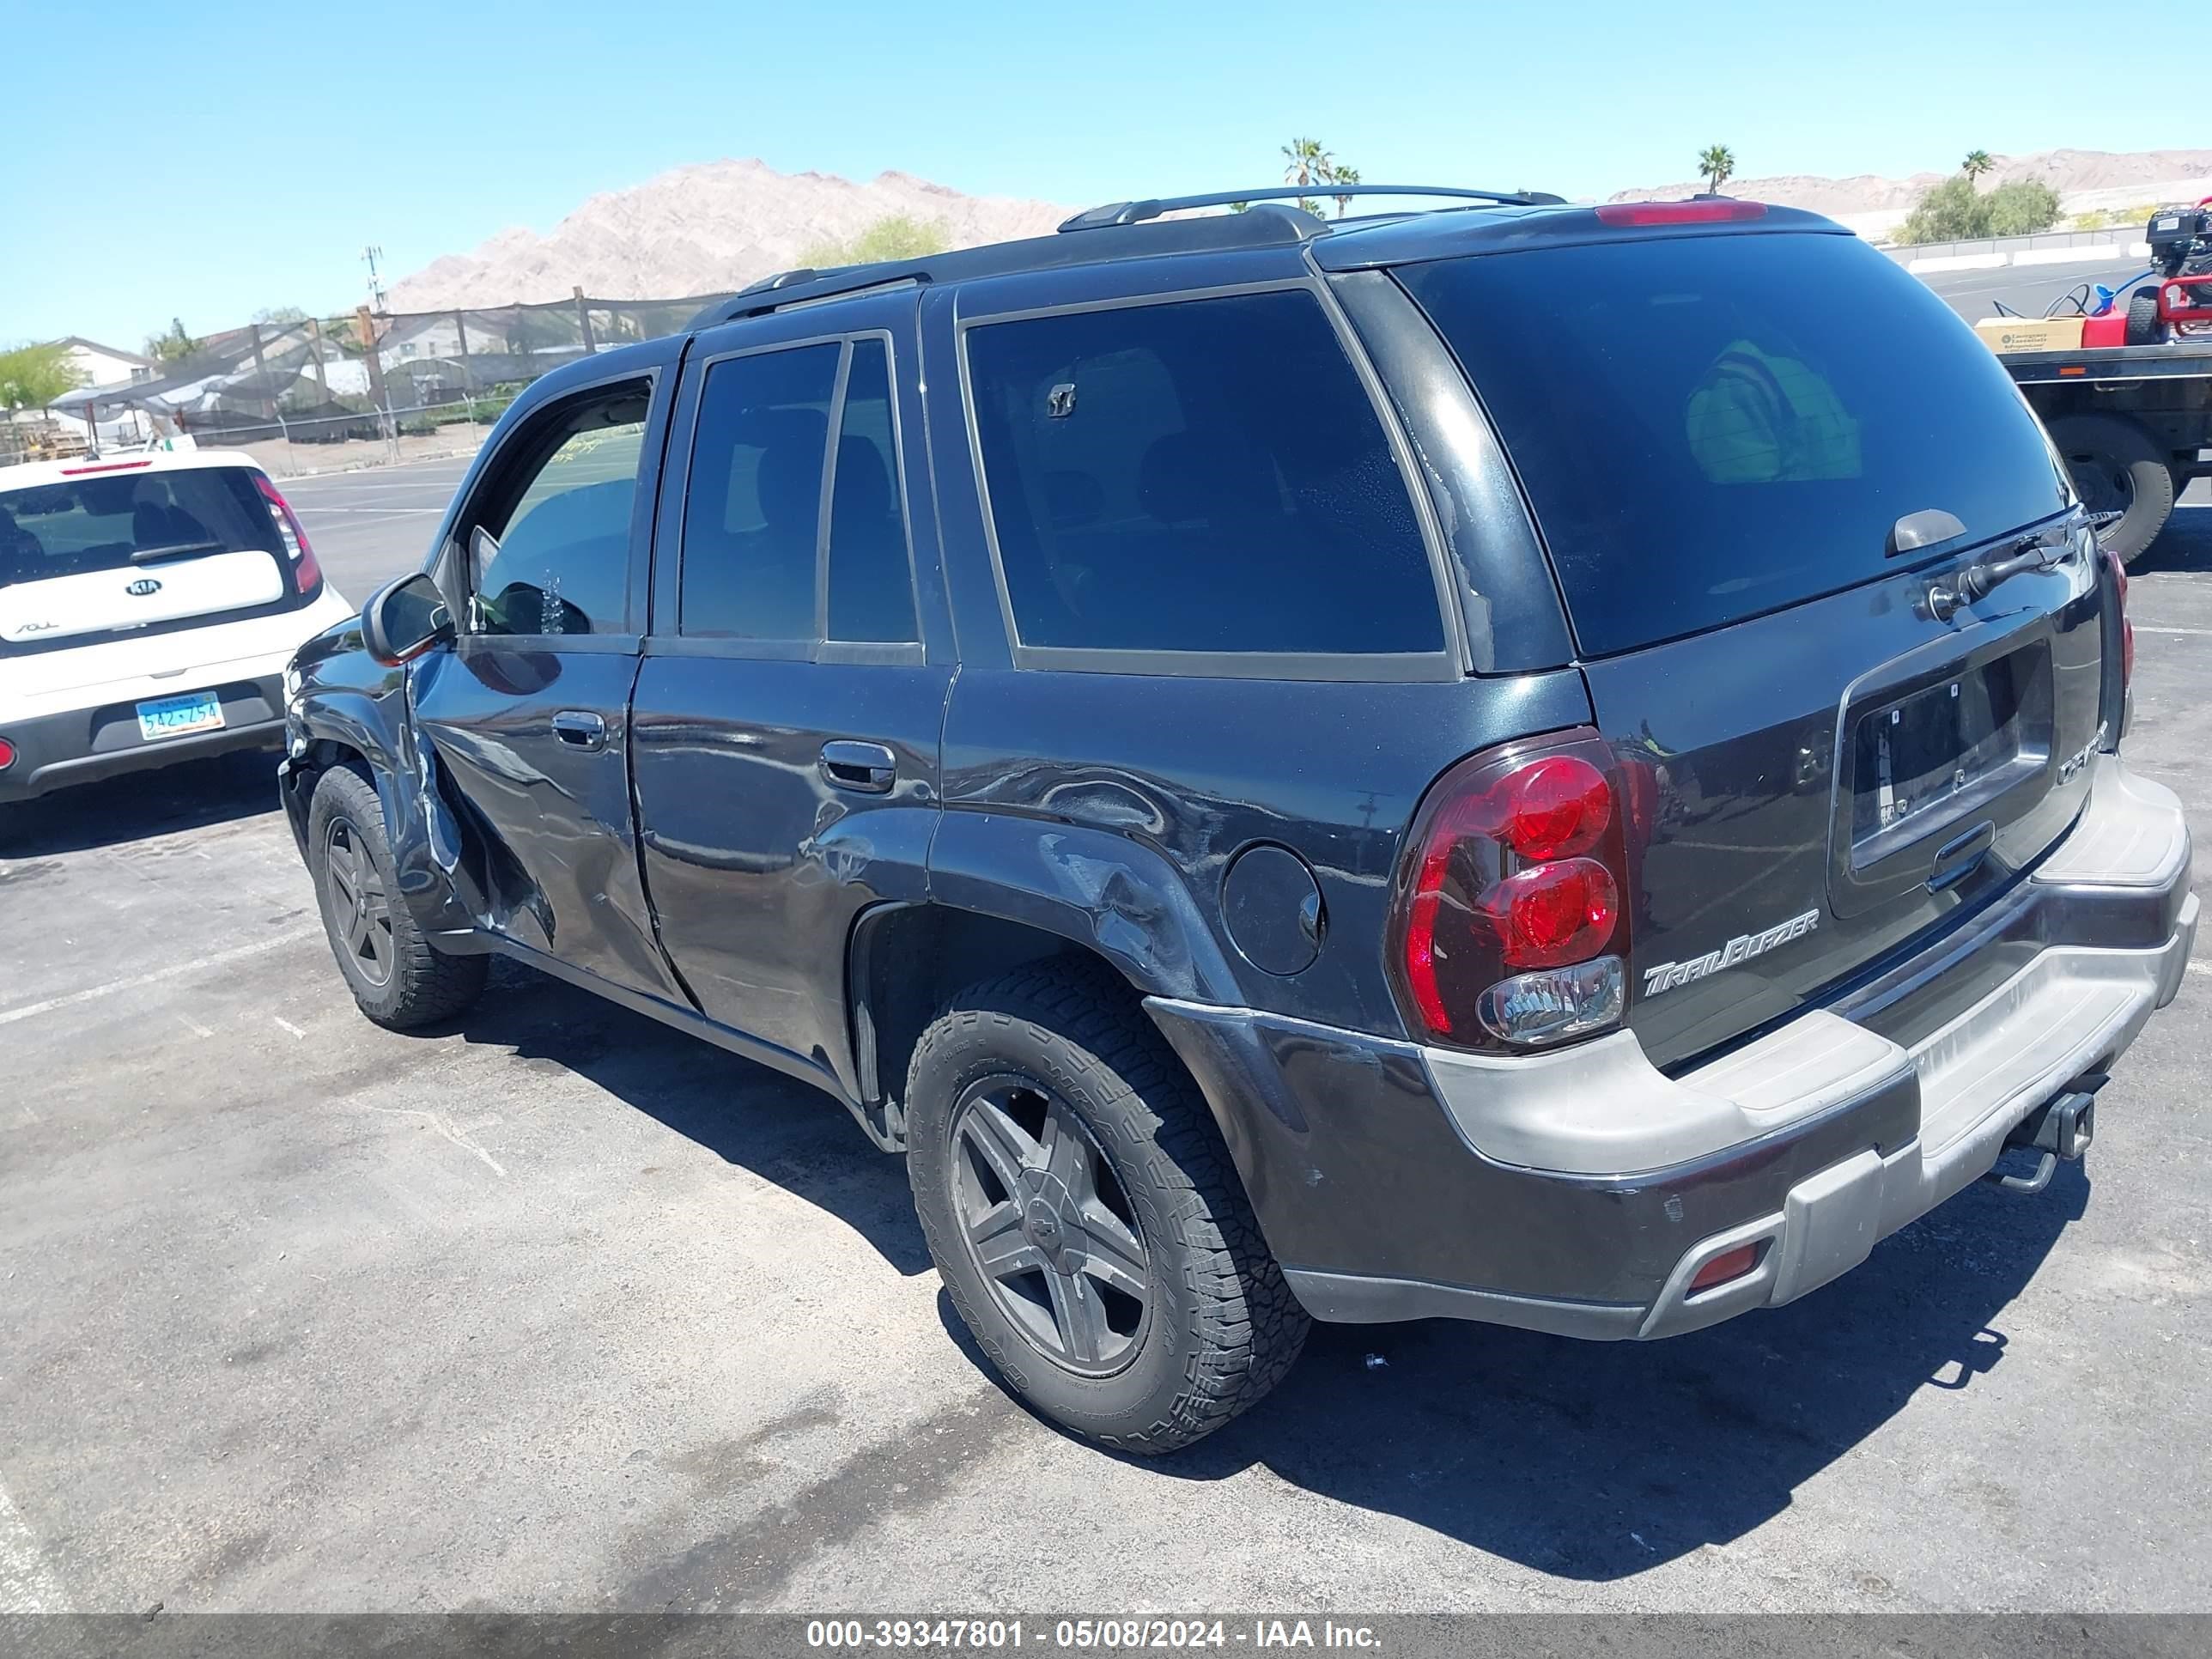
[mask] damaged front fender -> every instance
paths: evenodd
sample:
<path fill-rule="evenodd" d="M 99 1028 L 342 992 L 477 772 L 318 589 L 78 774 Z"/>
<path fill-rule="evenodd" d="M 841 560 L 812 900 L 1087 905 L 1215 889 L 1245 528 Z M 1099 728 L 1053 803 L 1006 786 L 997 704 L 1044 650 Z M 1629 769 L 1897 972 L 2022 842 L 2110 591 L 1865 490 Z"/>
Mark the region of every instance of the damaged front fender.
<path fill-rule="evenodd" d="M 303 859 L 314 782 L 331 767 L 351 764 L 364 771 L 380 796 L 399 896 L 422 929 L 451 948 L 459 937 L 473 933 L 487 908 L 460 825 L 441 788 L 435 752 L 416 743 L 406 712 L 406 670 L 382 668 L 362 652 L 357 623 L 349 623 L 307 644 L 292 665 L 295 687 L 287 711 L 288 750 L 278 768 L 280 797 Z"/>

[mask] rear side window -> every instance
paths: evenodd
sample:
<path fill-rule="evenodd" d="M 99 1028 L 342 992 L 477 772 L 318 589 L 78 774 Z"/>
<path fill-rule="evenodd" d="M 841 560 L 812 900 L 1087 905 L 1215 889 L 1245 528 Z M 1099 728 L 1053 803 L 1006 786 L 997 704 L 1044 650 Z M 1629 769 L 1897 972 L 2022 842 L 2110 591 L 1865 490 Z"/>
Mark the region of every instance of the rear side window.
<path fill-rule="evenodd" d="M 1448 340 L 1484 400 L 1529 495 L 1586 654 L 1604 655 L 1729 623 L 1847 587 L 1881 574 L 1895 521 L 1925 507 L 1954 513 L 1977 540 L 2021 527 L 2058 511 L 2065 496 L 2041 434 L 1993 356 L 1925 286 L 1856 238 L 1829 234 L 1690 237 L 1480 256 L 1404 268 L 1398 274 Z"/>
<path fill-rule="evenodd" d="M 1380 418 L 1315 296 L 1291 290 L 1102 309 L 976 325 L 967 331 L 968 367 L 994 529 L 1018 642 L 1026 647 L 1219 653 L 1435 653 L 1446 643 L 1437 592 L 1415 512 Z"/>

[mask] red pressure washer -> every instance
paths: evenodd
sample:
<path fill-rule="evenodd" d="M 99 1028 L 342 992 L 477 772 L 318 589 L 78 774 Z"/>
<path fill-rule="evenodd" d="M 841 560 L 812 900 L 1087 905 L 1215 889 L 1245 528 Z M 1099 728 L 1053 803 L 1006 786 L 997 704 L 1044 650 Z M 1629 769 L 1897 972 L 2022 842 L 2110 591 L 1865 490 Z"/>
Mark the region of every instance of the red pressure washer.
<path fill-rule="evenodd" d="M 2196 333 L 2212 325 L 2212 197 L 2206 197 L 2191 209 L 2161 210 L 2150 220 L 2145 239 L 2160 281 L 2153 288 L 2138 288 L 2128 295 L 2126 344 L 2162 343 L 2179 334 Z"/>

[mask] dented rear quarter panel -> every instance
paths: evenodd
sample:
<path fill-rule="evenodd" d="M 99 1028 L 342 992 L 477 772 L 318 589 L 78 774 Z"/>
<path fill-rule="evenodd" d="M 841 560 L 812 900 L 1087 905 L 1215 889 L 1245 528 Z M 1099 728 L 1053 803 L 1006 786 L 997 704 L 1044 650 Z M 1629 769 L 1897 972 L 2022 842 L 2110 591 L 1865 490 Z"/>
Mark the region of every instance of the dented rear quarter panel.
<path fill-rule="evenodd" d="M 1384 974 L 1386 921 L 1401 842 L 1424 791 L 1458 758 L 1498 742 L 1587 722 L 1590 710 L 1580 675 L 1571 670 L 1492 680 L 1398 684 L 1273 681 L 968 668 L 952 690 L 945 739 L 945 817 L 932 854 L 932 895 L 940 902 L 1033 921 L 1101 951 L 1146 994 L 1241 1006 L 1395 1037 L 1406 1030 Z M 1222 921 L 1222 877 L 1238 853 L 1261 843 L 1289 848 L 1312 872 L 1323 899 L 1323 938 L 1312 963 L 1292 975 L 1269 973 L 1245 957 Z"/>

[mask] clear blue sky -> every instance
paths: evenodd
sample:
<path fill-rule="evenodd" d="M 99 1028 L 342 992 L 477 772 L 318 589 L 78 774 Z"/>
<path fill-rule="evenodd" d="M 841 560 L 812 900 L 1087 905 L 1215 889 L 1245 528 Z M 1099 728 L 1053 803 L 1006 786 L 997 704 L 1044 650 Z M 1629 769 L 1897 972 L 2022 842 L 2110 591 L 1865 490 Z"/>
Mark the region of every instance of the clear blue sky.
<path fill-rule="evenodd" d="M 2111 37 L 2077 4 L 1673 5 L 1559 0 L 1498 9 L 1468 3 L 1331 4 L 1072 0 L 756 5 L 621 0 L 276 6 L 224 0 L 76 6 L 15 0 L 5 28 L 13 118 L 0 155 L 0 343 L 74 332 L 133 348 L 175 314 L 199 333 L 288 304 L 329 314 L 361 302 L 363 243 L 380 242 L 395 277 L 514 224 L 545 231 L 586 197 L 687 162 L 744 155 L 862 179 L 894 167 L 964 191 L 1076 204 L 1276 180 L 1282 141 L 1311 134 L 1372 180 L 1544 187 L 1577 197 L 1690 177 L 1703 145 L 1729 143 L 1744 176 L 1951 168 L 1966 149 L 2176 148 L 2206 137 L 2186 98 L 2158 98 L 2155 73 L 2073 96 L 2061 77 L 2069 36 L 2094 57 Z"/>

